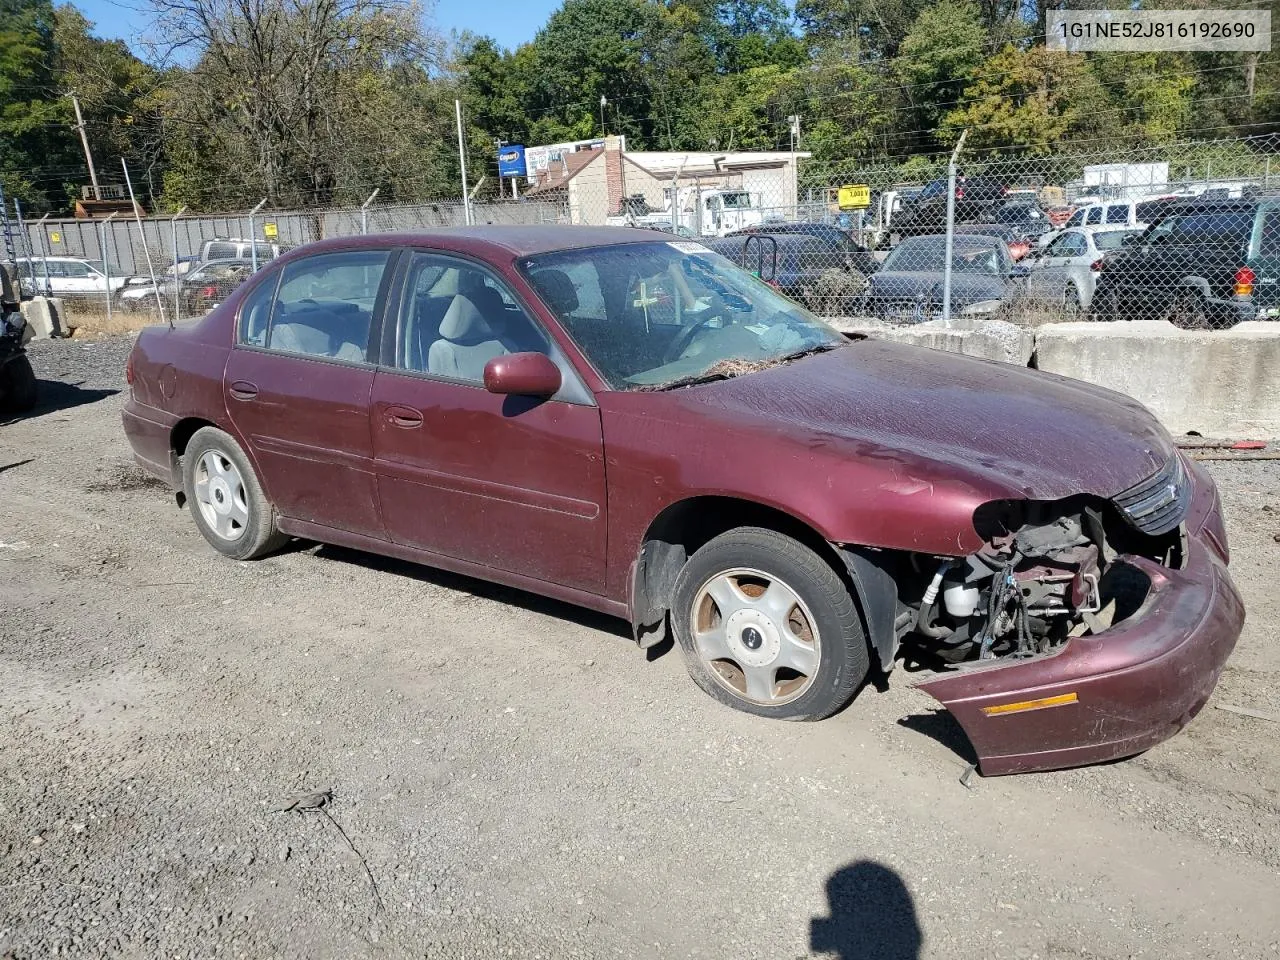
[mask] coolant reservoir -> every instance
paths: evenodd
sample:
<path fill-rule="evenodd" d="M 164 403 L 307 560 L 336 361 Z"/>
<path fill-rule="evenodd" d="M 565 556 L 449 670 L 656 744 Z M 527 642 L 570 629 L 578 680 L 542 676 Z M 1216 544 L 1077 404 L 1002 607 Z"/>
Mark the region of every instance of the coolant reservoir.
<path fill-rule="evenodd" d="M 947 586 L 943 592 L 943 598 L 945 609 L 953 618 L 966 618 L 972 616 L 979 602 L 980 592 L 978 586 L 961 583 L 954 583 Z"/>

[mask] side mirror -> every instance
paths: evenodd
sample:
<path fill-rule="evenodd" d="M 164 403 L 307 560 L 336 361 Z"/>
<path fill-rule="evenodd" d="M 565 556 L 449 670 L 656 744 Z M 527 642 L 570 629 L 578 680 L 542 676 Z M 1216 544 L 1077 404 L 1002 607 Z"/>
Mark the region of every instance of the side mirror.
<path fill-rule="evenodd" d="M 484 385 L 489 392 L 502 395 L 520 395 L 546 398 L 554 395 L 562 387 L 561 371 L 547 355 L 535 352 L 523 352 L 495 357 L 487 362 L 484 369 Z"/>

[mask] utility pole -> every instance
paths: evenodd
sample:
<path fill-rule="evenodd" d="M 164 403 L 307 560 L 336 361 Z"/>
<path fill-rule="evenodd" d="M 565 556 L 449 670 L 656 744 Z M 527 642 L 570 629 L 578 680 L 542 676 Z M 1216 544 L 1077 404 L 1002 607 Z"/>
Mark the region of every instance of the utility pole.
<path fill-rule="evenodd" d="M 793 215 L 798 215 L 798 165 L 797 150 L 799 142 L 801 117 L 797 114 L 787 117 L 790 128 L 791 163 L 793 186 Z"/>
<path fill-rule="evenodd" d="M 82 145 L 90 177 L 95 200 L 101 200 L 100 191 L 96 172 L 77 96 L 73 94 L 71 97 L 76 118 L 76 126 Z"/>

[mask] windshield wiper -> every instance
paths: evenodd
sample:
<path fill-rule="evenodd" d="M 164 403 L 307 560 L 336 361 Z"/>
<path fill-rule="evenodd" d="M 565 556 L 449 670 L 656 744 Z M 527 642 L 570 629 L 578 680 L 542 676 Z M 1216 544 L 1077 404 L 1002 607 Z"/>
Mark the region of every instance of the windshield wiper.
<path fill-rule="evenodd" d="M 845 345 L 838 343 L 822 343 L 809 347 L 807 347 L 786 355 L 776 358 L 778 363 L 791 361 L 815 354 L 832 350 Z"/>
<path fill-rule="evenodd" d="M 663 391 L 720 380 L 730 379 L 731 374 L 718 371 L 712 371 L 683 377 L 670 381 L 658 384 L 649 385 L 639 388 L 645 391 Z"/>

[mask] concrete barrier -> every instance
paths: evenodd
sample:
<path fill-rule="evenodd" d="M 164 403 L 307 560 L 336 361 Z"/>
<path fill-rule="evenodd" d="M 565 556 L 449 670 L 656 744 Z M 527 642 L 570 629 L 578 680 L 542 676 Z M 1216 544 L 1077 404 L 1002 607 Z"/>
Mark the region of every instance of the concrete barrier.
<path fill-rule="evenodd" d="M 824 318 L 842 333 L 923 346 L 980 358 L 1024 365 L 1029 364 L 1034 348 L 1034 335 L 1031 329 L 1002 321 L 977 318 L 964 321 L 970 328 L 946 327 L 939 321 L 908 325 L 894 325 L 873 319 L 859 318 Z"/>
<path fill-rule="evenodd" d="M 50 298 L 40 296 L 21 303 L 21 313 L 32 330 L 34 338 L 49 338 L 68 335 L 69 333 L 63 302 L 60 298 Z"/>
<path fill-rule="evenodd" d="M 1130 395 L 1151 409 L 1174 435 L 1195 432 L 1212 438 L 1280 439 L 1280 323 L 1258 321 L 1244 323 L 1225 331 L 1182 331 L 1161 320 L 1130 322 L 1049 324 L 1037 328 L 1035 338 L 1035 365 L 1040 369 L 1104 386 Z"/>

